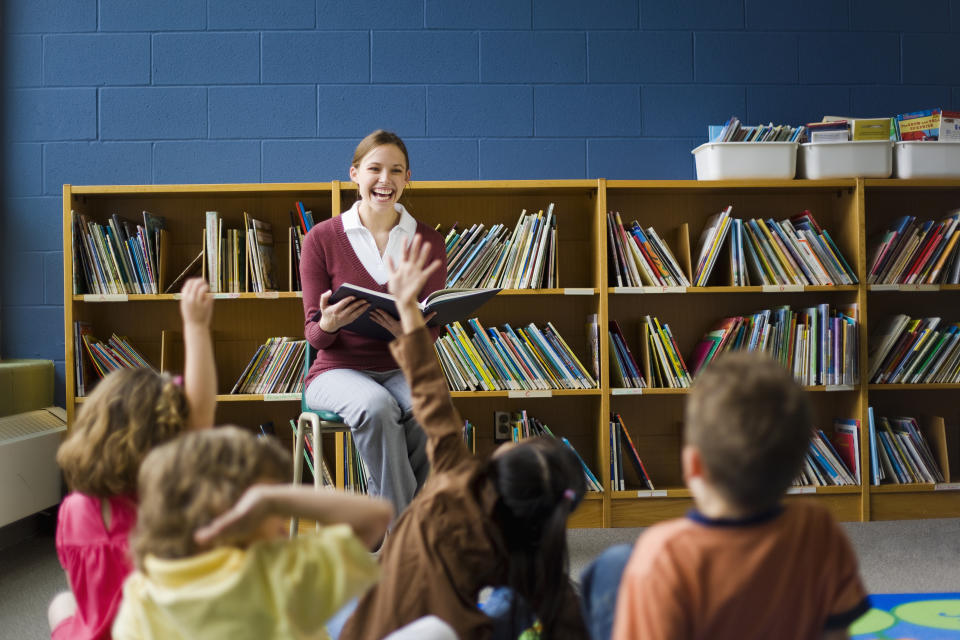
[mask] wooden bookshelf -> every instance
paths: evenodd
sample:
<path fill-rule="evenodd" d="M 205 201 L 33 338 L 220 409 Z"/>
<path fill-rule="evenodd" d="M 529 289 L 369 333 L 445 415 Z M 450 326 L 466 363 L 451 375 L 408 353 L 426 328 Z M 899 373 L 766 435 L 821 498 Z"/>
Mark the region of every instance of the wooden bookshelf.
<path fill-rule="evenodd" d="M 711 324 L 724 315 L 743 315 L 774 306 L 858 305 L 861 380 L 851 387 L 807 386 L 818 426 L 829 432 L 836 417 L 861 420 L 861 469 L 868 470 L 866 427 L 869 404 L 896 415 L 942 415 L 954 431 L 960 421 L 956 392 L 960 385 L 870 385 L 866 379 L 868 331 L 888 312 L 933 313 L 960 321 L 960 286 L 879 291 L 864 284 L 869 237 L 903 211 L 933 217 L 960 206 L 960 181 L 863 180 L 731 182 L 661 181 L 611 181 L 601 180 L 412 182 L 401 201 L 421 221 L 445 231 L 452 223 L 514 226 L 521 210 L 538 211 L 553 201 L 558 222 L 559 282 L 553 289 L 505 290 L 478 313 L 484 326 L 552 322 L 585 364 L 591 359 L 586 316 L 597 313 L 600 326 L 600 388 L 593 390 L 454 392 L 459 413 L 477 425 L 477 452 L 483 456 L 494 450 L 493 412 L 525 410 L 571 440 L 606 489 L 589 495 L 571 519 L 571 526 L 642 526 L 685 513 L 693 504 L 680 472 L 681 425 L 687 389 L 613 389 L 606 333 L 608 320 L 618 320 L 636 356 L 639 319 L 648 314 L 670 323 L 684 358 Z M 317 221 L 347 209 L 356 197 L 355 184 L 334 183 L 219 185 L 63 186 L 66 385 L 69 422 L 84 399 L 75 397 L 73 321 L 86 320 L 100 339 L 114 332 L 128 336 L 152 363 L 182 370 L 182 346 L 162 334 L 179 331 L 178 294 L 89 296 L 73 294 L 70 211 L 81 211 L 102 224 L 112 212 L 133 218 L 145 210 L 166 218 L 170 242 L 167 278 L 172 279 L 200 250 L 205 210 L 218 210 L 226 226 L 240 226 L 243 211 L 273 224 L 279 292 L 218 294 L 213 329 L 219 385 L 217 422 L 251 427 L 270 419 L 281 437 L 289 440 L 287 423 L 298 414 L 297 396 L 227 394 L 259 344 L 271 336 L 303 334 L 302 294 L 291 290 L 286 268 L 288 211 L 301 199 Z M 669 288 L 614 288 L 608 279 L 607 210 L 621 211 L 623 219 L 654 227 L 669 244 L 672 231 L 686 222 L 693 246 L 707 218 L 729 204 L 735 217 L 787 218 L 807 209 L 827 228 L 862 282 L 851 286 L 787 288 L 729 286 L 718 267 L 706 287 Z M 960 485 L 909 485 L 870 487 L 866 471 L 860 487 L 803 487 L 791 491 L 788 500 L 815 500 L 844 520 L 960 516 Z M 610 490 L 609 412 L 620 412 L 658 490 L 627 486 L 625 491 Z M 331 437 L 325 447 L 328 463 L 341 458 Z"/>

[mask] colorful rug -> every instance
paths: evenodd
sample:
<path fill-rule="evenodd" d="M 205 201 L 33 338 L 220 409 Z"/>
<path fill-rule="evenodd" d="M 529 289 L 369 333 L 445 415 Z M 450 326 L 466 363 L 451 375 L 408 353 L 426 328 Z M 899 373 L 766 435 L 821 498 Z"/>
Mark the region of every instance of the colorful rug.
<path fill-rule="evenodd" d="M 849 630 L 852 640 L 960 640 L 960 593 L 921 593 L 919 594 L 878 594 L 869 596 L 872 608 L 852 625 Z"/>

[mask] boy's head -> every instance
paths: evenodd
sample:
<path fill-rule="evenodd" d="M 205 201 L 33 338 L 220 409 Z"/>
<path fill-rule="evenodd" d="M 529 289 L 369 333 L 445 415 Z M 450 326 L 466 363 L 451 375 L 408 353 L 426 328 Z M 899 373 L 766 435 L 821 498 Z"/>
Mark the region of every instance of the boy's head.
<path fill-rule="evenodd" d="M 170 440 L 186 429 L 189 407 L 182 387 L 169 374 L 159 374 L 148 368 L 114 370 L 102 379 L 81 407 L 69 436 L 58 449 L 57 459 L 71 490 L 101 497 L 135 493 L 141 462 L 153 448 Z"/>
<path fill-rule="evenodd" d="M 139 476 L 139 500 L 138 520 L 131 542 L 137 567 L 142 568 L 144 559 L 148 554 L 167 559 L 188 557 L 203 550 L 194 542 L 194 532 L 233 506 L 248 488 L 255 484 L 287 482 L 292 477 L 290 455 L 269 438 L 258 438 L 238 427 L 223 427 L 214 429 L 188 433 L 154 450 L 143 462 Z"/>
<path fill-rule="evenodd" d="M 778 502 L 799 471 L 811 437 L 811 414 L 805 393 L 785 368 L 767 356 L 752 352 L 735 352 L 723 356 L 711 363 L 697 379 L 687 400 L 684 436 L 685 444 L 698 450 L 707 484 L 732 506 L 746 512 L 758 511 L 772 507 Z"/>

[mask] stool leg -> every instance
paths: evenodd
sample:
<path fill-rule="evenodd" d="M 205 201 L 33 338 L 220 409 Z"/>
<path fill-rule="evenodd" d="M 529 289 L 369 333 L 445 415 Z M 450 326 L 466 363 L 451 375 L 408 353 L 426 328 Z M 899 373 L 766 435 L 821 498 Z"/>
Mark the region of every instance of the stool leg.
<path fill-rule="evenodd" d="M 319 420 L 314 414 L 303 413 L 298 418 L 294 456 L 294 471 L 293 484 L 298 485 L 302 483 L 302 469 L 304 456 L 305 440 L 306 433 L 305 428 L 308 424 L 319 425 Z M 291 518 L 290 536 L 295 537 L 297 533 L 299 522 L 299 518 Z M 316 434 L 316 425 L 314 431 Z"/>

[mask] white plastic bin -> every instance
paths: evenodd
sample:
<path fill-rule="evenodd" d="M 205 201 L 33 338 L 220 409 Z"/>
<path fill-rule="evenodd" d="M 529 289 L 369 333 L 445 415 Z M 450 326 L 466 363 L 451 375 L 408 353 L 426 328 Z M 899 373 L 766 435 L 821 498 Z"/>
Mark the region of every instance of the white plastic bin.
<path fill-rule="evenodd" d="M 798 161 L 798 177 L 810 179 L 828 179 L 861 177 L 870 178 L 889 178 L 892 172 L 892 153 L 893 143 L 889 141 L 846 141 L 848 142 L 805 143 L 800 145 Z"/>
<path fill-rule="evenodd" d="M 695 156 L 697 179 L 702 180 L 773 179 L 794 179 L 796 172 L 797 142 L 707 142 L 693 149 L 691 153 Z"/>
<path fill-rule="evenodd" d="M 960 142 L 922 141 L 900 141 L 895 143 L 895 177 L 900 178 L 955 178 L 960 177 Z"/>

